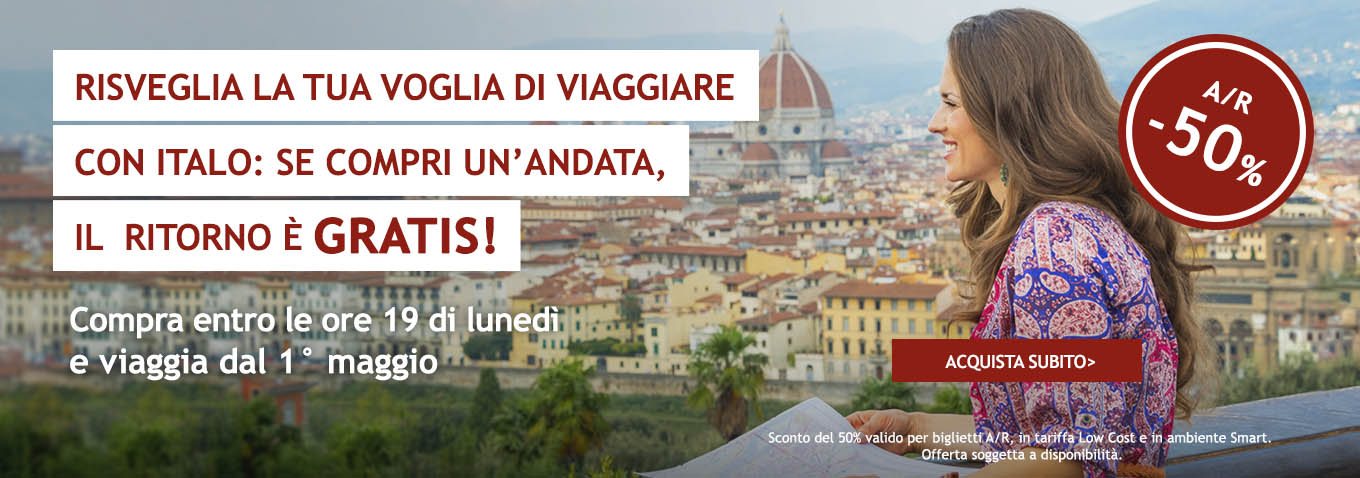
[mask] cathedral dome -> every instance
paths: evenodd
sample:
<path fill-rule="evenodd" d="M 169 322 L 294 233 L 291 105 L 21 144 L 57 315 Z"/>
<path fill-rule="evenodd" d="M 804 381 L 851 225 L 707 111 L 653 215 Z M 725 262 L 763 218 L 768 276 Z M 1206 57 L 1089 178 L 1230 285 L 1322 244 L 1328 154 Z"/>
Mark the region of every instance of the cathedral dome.
<path fill-rule="evenodd" d="M 825 118 L 833 114 L 833 108 L 829 92 L 825 84 L 813 67 L 794 51 L 789 40 L 788 29 L 781 16 L 780 23 L 776 30 L 776 37 L 769 54 L 762 58 L 759 70 L 759 107 L 761 111 L 780 109 L 799 109 L 806 108 L 819 110 Z"/>
<path fill-rule="evenodd" d="M 835 158 L 850 158 L 850 153 L 848 147 L 840 141 L 834 140 L 826 142 L 822 147 L 821 154 L 822 158 L 826 159 Z"/>
<path fill-rule="evenodd" d="M 774 151 L 765 143 L 761 142 L 757 142 L 749 145 L 742 154 L 740 159 L 743 161 L 771 161 L 776 159 Z"/>

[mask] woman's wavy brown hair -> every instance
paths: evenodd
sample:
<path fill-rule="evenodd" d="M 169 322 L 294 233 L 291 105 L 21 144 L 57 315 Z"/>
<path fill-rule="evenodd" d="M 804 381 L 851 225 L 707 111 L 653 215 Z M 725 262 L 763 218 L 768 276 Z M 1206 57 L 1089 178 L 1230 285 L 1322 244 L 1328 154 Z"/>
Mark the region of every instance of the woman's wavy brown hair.
<path fill-rule="evenodd" d="M 1117 136 L 1120 107 L 1108 88 L 1095 57 L 1077 33 L 1055 17 L 1029 9 L 1007 9 L 968 18 L 955 26 L 948 38 L 948 58 L 959 85 L 963 107 L 976 131 L 1009 171 L 1004 207 L 992 198 L 985 181 L 965 181 L 955 186 L 947 201 L 960 219 L 961 238 L 972 257 L 968 279 L 960 287 L 962 307 L 953 320 L 978 321 L 1001 263 L 1020 225 L 1037 204 L 1048 199 L 1086 203 L 1111 213 L 1135 239 L 1150 262 L 1155 289 L 1173 323 L 1179 350 L 1176 403 L 1177 416 L 1188 418 L 1195 405 L 1190 389 L 1203 343 L 1202 332 L 1192 314 L 1193 286 L 1191 272 L 1201 269 L 1178 257 L 1178 245 L 1186 240 L 1185 229 L 1157 211 L 1137 193 L 1122 164 Z"/>

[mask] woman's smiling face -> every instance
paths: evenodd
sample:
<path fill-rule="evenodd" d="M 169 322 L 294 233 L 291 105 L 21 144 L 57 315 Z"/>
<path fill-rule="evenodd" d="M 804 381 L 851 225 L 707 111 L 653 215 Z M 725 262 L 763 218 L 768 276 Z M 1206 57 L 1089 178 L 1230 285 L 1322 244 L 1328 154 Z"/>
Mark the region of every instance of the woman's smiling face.
<path fill-rule="evenodd" d="M 965 180 L 989 182 L 999 177 L 1000 163 L 994 154 L 974 128 L 965 110 L 958 85 L 951 65 L 946 61 L 939 86 L 941 98 L 941 104 L 929 123 L 928 128 L 930 132 L 941 135 L 946 148 L 946 178 L 951 181 L 961 181 Z"/>

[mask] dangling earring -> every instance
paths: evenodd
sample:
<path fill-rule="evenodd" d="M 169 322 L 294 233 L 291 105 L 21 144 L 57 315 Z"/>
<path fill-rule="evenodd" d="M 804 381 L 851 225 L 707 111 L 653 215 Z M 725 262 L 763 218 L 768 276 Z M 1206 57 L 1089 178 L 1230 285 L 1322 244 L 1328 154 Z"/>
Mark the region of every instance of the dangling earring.
<path fill-rule="evenodd" d="M 1004 186 L 1008 186 L 1008 170 L 1007 165 L 1003 163 L 1000 170 L 1000 178 Z"/>

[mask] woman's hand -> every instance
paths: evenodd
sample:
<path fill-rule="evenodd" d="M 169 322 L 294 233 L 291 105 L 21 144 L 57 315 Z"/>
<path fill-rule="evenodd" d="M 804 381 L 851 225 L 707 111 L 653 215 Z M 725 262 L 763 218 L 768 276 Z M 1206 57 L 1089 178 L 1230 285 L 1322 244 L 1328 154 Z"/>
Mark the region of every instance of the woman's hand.
<path fill-rule="evenodd" d="M 856 412 L 846 417 L 849 422 L 859 433 L 860 443 L 869 443 L 865 436 L 879 434 L 893 434 L 903 436 L 901 440 L 876 440 L 874 444 L 888 451 L 899 455 L 919 450 L 919 440 L 908 440 L 907 436 L 921 433 L 919 420 L 921 413 L 910 413 L 894 409 L 887 410 L 868 410 Z"/>
<path fill-rule="evenodd" d="M 920 412 L 906 412 L 899 410 L 866 410 L 851 414 L 846 418 L 860 434 L 861 442 L 866 442 L 865 437 L 872 434 L 883 433 L 903 435 L 902 443 L 886 443 L 890 440 L 878 440 L 875 444 L 888 451 L 899 454 L 910 452 L 919 452 L 926 449 L 950 451 L 959 451 L 969 454 L 982 450 L 981 445 L 976 442 L 944 439 L 937 439 L 936 434 L 968 434 L 975 433 L 973 415 L 957 414 L 931 414 Z"/>

